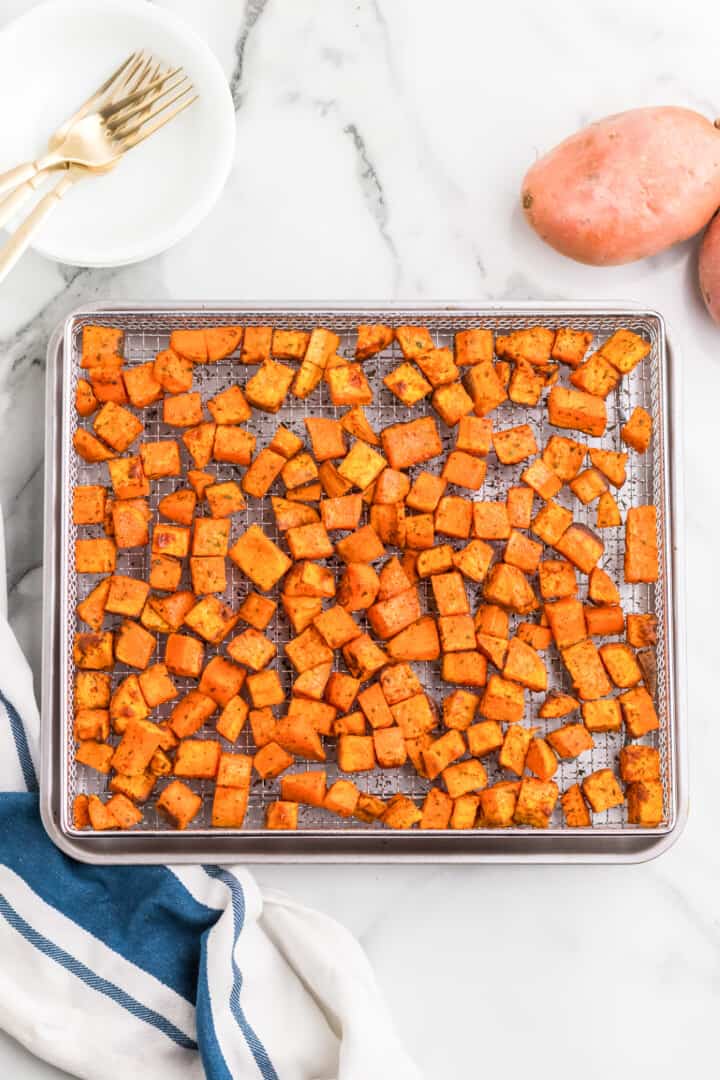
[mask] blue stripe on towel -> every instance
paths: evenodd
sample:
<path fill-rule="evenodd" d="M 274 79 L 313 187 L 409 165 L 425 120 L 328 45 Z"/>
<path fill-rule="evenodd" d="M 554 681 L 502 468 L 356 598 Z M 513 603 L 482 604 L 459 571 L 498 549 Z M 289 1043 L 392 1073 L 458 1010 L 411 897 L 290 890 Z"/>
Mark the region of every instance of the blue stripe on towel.
<path fill-rule="evenodd" d="M 37 778 L 24 727 L 17 711 L 10 701 L 6 697 L 0 690 L 0 702 L 4 707 L 8 717 L 10 730 L 13 737 L 25 784 L 28 791 L 34 792 L 38 790 Z"/>
<path fill-rule="evenodd" d="M 196 1026 L 202 1064 L 208 1080 L 233 1080 L 220 1046 L 215 1030 L 207 969 L 207 940 L 211 931 L 207 930 L 202 936 L 196 1007 Z"/>
<path fill-rule="evenodd" d="M 196 901 L 169 868 L 158 866 L 115 866 L 111 869 L 74 862 L 51 843 L 41 824 L 36 796 L 26 793 L 9 793 L 0 795 L 0 862 L 18 874 L 40 898 L 126 959 L 170 987 L 187 1001 L 195 1003 L 200 956 L 200 940 L 202 933 L 217 922 L 221 912 Z"/>
<path fill-rule="evenodd" d="M 120 987 L 101 977 L 76 958 L 33 928 L 12 906 L 2 894 L 0 894 L 0 913 L 12 927 L 37 949 L 77 977 L 92 989 L 104 994 L 138 1019 L 154 1027 L 184 1049 L 197 1050 L 197 1044 L 167 1018 L 139 1002 Z"/>
<path fill-rule="evenodd" d="M 240 1003 L 240 996 L 242 985 L 242 974 L 236 962 L 236 945 L 244 924 L 245 912 L 245 902 L 243 890 L 238 880 L 229 872 L 218 866 L 208 865 L 203 867 L 209 876 L 224 883 L 230 891 L 234 926 L 232 954 L 233 984 L 230 996 L 230 1009 L 237 1023 L 244 1036 L 264 1080 L 279 1080 L 278 1076 L 265 1048 L 247 1019 Z"/>

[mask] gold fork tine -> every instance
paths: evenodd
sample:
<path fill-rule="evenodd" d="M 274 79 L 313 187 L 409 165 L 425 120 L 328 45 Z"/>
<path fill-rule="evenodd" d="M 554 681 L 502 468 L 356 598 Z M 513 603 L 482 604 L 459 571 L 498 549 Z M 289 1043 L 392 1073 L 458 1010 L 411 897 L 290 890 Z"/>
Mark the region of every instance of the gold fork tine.
<path fill-rule="evenodd" d="M 155 91 L 159 87 L 163 86 L 168 80 L 182 71 L 181 66 L 159 76 L 151 82 L 141 88 L 136 90 L 119 100 L 97 110 L 105 122 L 111 117 L 122 110 L 132 105 L 148 94 Z"/>
<path fill-rule="evenodd" d="M 129 56 L 96 90 L 78 109 L 74 115 L 63 124 L 61 128 L 66 129 L 89 113 L 97 102 L 101 100 L 120 77 L 129 67 L 134 71 L 143 56 L 142 52 L 136 51 Z"/>
<path fill-rule="evenodd" d="M 107 124 L 108 128 L 115 137 L 122 137 L 135 131 L 139 125 L 137 124 L 130 128 L 126 125 L 133 117 L 146 112 L 173 91 L 180 91 L 152 113 L 151 116 L 157 115 L 163 109 L 174 103 L 180 97 L 192 89 L 192 84 L 188 78 L 184 78 L 158 93 L 149 94 L 147 98 L 141 99 L 140 103 L 114 116 Z"/>
<path fill-rule="evenodd" d="M 125 137 L 122 141 L 122 151 L 125 152 L 133 148 L 162 128 L 174 118 L 198 100 L 199 95 L 195 94 L 196 95 L 179 105 L 169 113 L 163 116 L 154 123 L 146 126 L 144 122 L 139 131 L 137 131 Z"/>

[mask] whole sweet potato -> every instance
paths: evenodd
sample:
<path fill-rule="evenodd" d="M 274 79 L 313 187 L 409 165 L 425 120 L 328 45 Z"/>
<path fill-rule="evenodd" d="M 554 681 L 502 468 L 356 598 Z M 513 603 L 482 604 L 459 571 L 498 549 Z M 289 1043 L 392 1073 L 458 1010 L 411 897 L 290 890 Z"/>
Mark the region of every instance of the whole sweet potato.
<path fill-rule="evenodd" d="M 720 323 L 720 214 L 717 214 L 711 222 L 704 236 L 699 255 L 699 277 L 701 290 L 703 298 L 710 314 L 715 321 Z"/>
<path fill-rule="evenodd" d="M 648 107 L 629 111 L 602 119 L 571 136 L 541 158 L 528 171 L 522 184 L 522 203 L 527 219 L 539 236 L 563 254 L 585 263 L 597 265 L 621 264 L 652 255 L 699 232 L 720 205 L 720 130 L 698 112 L 678 107 Z"/>

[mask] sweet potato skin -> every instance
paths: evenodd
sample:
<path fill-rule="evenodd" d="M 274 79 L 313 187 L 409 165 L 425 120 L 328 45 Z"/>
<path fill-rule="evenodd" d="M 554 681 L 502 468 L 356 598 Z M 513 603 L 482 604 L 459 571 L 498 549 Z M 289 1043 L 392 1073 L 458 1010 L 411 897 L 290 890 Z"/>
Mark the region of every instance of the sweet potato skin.
<path fill-rule="evenodd" d="M 619 265 L 652 255 L 695 234 L 706 224 L 720 203 L 720 134 L 708 119 L 691 110 L 673 106 L 636 109 L 602 119 L 574 134 L 537 161 L 526 174 L 522 186 L 522 203 L 528 222 L 545 241 L 566 256 L 591 265 Z M 688 178 L 686 162 L 692 160 L 694 173 Z"/>

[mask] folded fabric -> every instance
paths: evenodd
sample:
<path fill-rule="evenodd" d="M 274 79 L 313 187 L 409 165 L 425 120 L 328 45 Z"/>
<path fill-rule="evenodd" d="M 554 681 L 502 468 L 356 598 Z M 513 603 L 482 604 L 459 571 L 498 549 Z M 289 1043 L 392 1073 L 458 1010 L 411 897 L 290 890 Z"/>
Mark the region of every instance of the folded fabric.
<path fill-rule="evenodd" d="M 366 956 L 357 941 L 335 921 L 276 892 L 262 893 L 248 871 L 237 867 L 92 866 L 72 861 L 51 843 L 40 821 L 37 802 L 38 720 L 30 670 L 5 619 L 0 617 L 0 950 L 0 1025 L 35 1054 L 81 1078 L 147 1075 L 152 1080 L 206 1076 L 215 1080 L 419 1080 L 420 1074 L 399 1043 Z"/>

